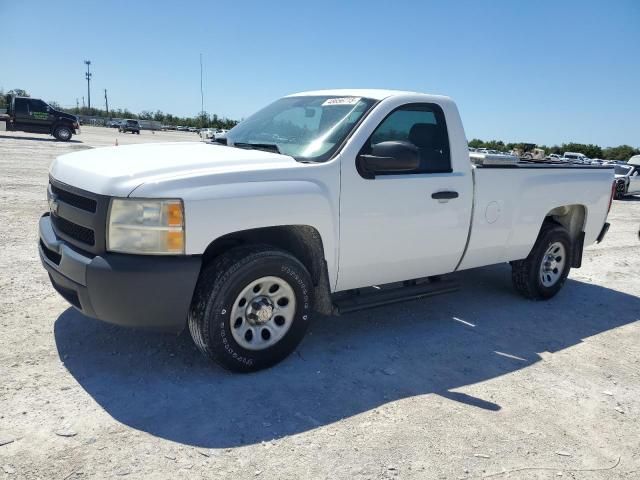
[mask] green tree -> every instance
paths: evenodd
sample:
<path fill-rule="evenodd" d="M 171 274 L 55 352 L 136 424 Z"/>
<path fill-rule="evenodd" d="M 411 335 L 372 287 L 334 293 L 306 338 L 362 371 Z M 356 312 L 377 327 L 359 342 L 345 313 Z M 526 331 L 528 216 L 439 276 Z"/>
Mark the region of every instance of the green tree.
<path fill-rule="evenodd" d="M 562 145 L 563 152 L 574 152 L 581 153 L 590 158 L 603 158 L 603 153 L 602 148 L 596 145 L 590 144 L 568 143 Z"/>
<path fill-rule="evenodd" d="M 632 147 L 628 145 L 621 145 L 616 147 L 611 147 L 603 149 L 603 158 L 611 160 L 627 160 L 635 155 L 640 155 L 640 149 Z"/>
<path fill-rule="evenodd" d="M 13 89 L 8 92 L 8 95 L 13 95 L 17 96 L 30 97 L 30 96 L 26 90 L 20 89 Z"/>

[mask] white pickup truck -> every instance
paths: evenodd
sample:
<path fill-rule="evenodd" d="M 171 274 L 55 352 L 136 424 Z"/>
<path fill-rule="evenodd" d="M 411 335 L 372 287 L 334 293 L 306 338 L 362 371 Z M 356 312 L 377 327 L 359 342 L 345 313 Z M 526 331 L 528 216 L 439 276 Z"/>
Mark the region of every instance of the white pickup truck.
<path fill-rule="evenodd" d="M 295 94 L 278 100 L 239 124 L 227 134 L 227 144 L 183 143 L 151 144 L 101 148 L 63 155 L 51 163 L 48 193 L 50 211 L 40 219 L 40 256 L 55 289 L 85 315 L 118 324 L 180 332 L 187 324 L 197 346 L 206 356 L 235 371 L 253 371 L 273 365 L 294 350 L 303 337 L 313 313 L 334 314 L 456 290 L 456 285 L 442 274 L 510 261 L 515 289 L 529 299 L 549 299 L 561 289 L 571 267 L 580 267 L 583 246 L 602 240 L 608 229 L 606 221 L 613 192 L 613 168 L 513 162 L 470 160 L 465 133 L 455 104 L 450 98 L 407 92 L 372 90 L 331 90 Z"/>

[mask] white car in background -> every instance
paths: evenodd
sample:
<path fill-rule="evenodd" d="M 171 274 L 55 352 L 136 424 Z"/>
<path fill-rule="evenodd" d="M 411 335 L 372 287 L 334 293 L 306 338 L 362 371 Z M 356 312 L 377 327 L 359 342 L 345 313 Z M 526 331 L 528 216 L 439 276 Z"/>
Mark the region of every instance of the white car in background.
<path fill-rule="evenodd" d="M 574 152 L 566 152 L 563 154 L 563 158 L 567 161 L 571 163 L 585 164 L 589 164 L 591 163 L 589 158 L 584 155 L 585 154 Z"/>
<path fill-rule="evenodd" d="M 621 199 L 627 195 L 631 195 L 640 194 L 640 155 L 631 158 L 626 165 L 620 165 L 616 164 L 614 167 L 615 171 L 615 199 Z"/>
<path fill-rule="evenodd" d="M 212 138 L 215 141 L 223 140 L 226 139 L 226 136 L 229 130 L 225 129 L 216 129 Z"/>
<path fill-rule="evenodd" d="M 214 134 L 214 129 L 208 128 L 204 128 L 199 131 L 200 136 L 203 140 L 212 139 Z"/>

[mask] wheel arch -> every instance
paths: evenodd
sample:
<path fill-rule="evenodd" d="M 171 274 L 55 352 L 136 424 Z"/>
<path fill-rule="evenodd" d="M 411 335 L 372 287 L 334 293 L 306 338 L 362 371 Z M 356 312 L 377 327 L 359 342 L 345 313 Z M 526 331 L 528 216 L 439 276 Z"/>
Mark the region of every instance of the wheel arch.
<path fill-rule="evenodd" d="M 50 129 L 50 134 L 53 135 L 57 128 L 61 126 L 63 126 L 67 127 L 71 130 L 72 136 L 75 131 L 75 129 L 73 126 L 73 122 L 69 120 L 65 119 L 57 119 L 52 125 Z"/>
<path fill-rule="evenodd" d="M 331 314 L 332 306 L 328 272 L 323 240 L 320 233 L 315 227 L 307 225 L 283 225 L 279 226 L 261 227 L 228 233 L 214 240 L 208 245 L 203 254 L 203 266 L 207 264 L 220 255 L 235 247 L 244 245 L 259 244 L 267 245 L 279 248 L 292 254 L 306 267 L 311 276 L 314 287 L 314 298 L 315 310 L 325 314 Z"/>
<path fill-rule="evenodd" d="M 581 265 L 584 242 L 585 232 L 588 210 L 586 206 L 581 204 L 574 204 L 555 207 L 546 214 L 543 224 L 550 222 L 563 226 L 567 231 L 572 243 L 572 255 L 571 266 L 578 269 Z"/>
<path fill-rule="evenodd" d="M 580 204 L 576 204 L 572 205 L 567 205 L 556 207 L 549 211 L 545 216 L 544 221 L 552 221 L 565 227 L 569 233 L 572 242 L 576 241 L 584 230 L 586 224 L 587 214 L 587 207 Z"/>

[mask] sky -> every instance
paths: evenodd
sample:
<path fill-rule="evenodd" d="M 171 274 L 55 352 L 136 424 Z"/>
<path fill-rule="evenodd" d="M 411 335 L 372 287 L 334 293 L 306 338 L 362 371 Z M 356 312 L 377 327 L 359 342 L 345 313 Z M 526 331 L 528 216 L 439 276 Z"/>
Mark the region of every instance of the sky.
<path fill-rule="evenodd" d="M 390 88 L 451 96 L 457 102 L 468 138 L 553 144 L 572 141 L 610 146 L 627 143 L 640 148 L 640 0 L 577 1 L 425 0 L 223 1 L 68 1 L 62 2 L 0 0 L 0 89 L 24 88 L 33 96 L 71 107 L 87 92 L 84 59 L 92 60 L 92 106 L 104 106 L 104 88 L 108 90 L 109 106 L 195 116 L 200 110 L 200 52 L 204 63 L 204 110 L 235 119 L 243 118 L 281 96 L 299 91 L 330 88 Z"/>

